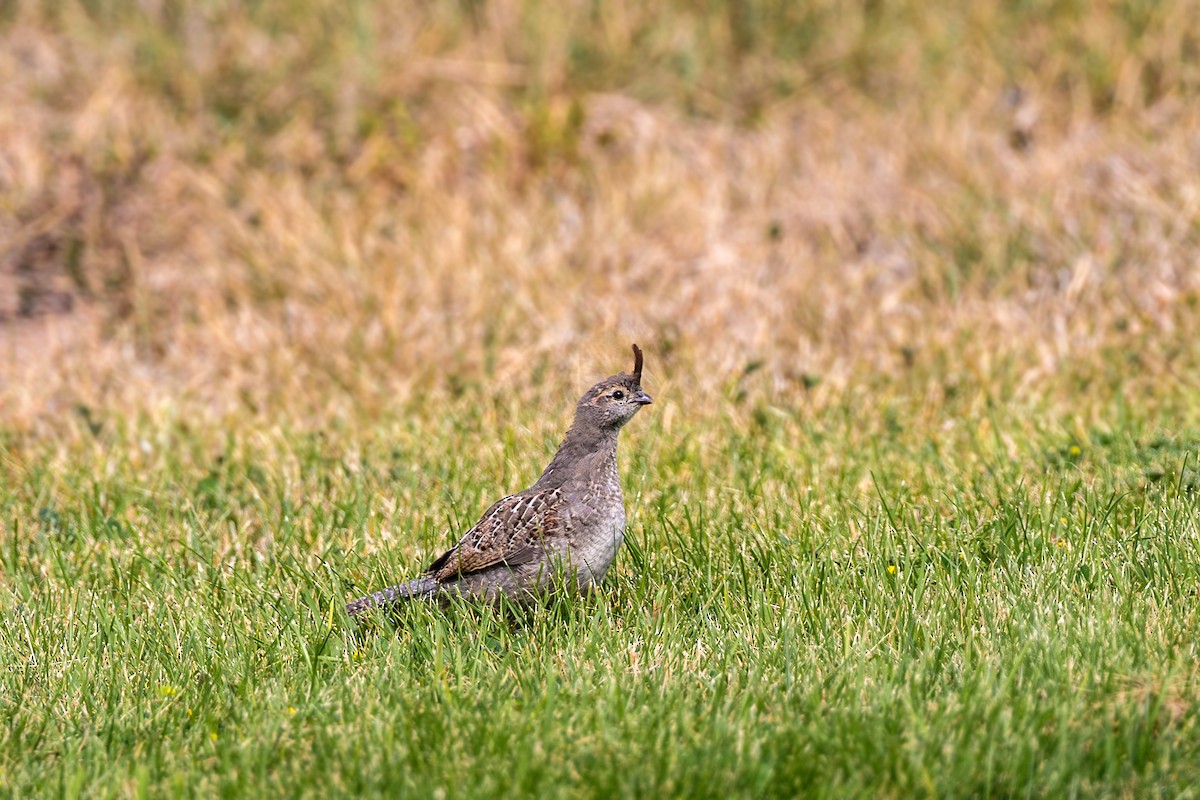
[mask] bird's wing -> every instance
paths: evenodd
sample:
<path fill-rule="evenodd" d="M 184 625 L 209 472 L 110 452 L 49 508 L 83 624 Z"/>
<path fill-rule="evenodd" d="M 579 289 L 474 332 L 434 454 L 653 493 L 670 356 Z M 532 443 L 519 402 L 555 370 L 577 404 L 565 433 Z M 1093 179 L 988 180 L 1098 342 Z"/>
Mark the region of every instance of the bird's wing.
<path fill-rule="evenodd" d="M 515 566 L 532 560 L 543 548 L 545 540 L 555 538 L 561 534 L 561 517 L 558 512 L 562 499 L 562 491 L 556 490 L 529 492 L 508 496 L 494 504 L 456 546 L 445 553 L 429 566 L 427 573 L 441 583 L 500 564 Z"/>

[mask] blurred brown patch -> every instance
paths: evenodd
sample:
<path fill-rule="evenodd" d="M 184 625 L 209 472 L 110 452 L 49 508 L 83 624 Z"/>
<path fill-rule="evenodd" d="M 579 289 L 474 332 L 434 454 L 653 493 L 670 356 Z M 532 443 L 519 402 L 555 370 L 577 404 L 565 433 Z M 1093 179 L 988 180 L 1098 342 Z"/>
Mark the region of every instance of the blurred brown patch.
<path fill-rule="evenodd" d="M 0 208 L 0 338 L 25 321 L 88 317 L 29 348 L 0 348 L 0 396 L 13 420 L 46 418 L 56 396 L 85 396 L 93 408 L 175 402 L 218 413 L 324 415 L 333 407 L 366 412 L 437 392 L 557 394 L 597 376 L 635 339 L 647 349 L 647 374 L 688 387 L 689 414 L 762 401 L 813 409 L 859 390 L 922 397 L 933 408 L 1034 397 L 1066 405 L 1184 390 L 1195 367 L 1200 315 L 1200 172 L 1195 74 L 1160 55 L 1178 51 L 1194 11 L 1180 3 L 1135 26 L 1117 10 L 1049 18 L 950 4 L 911 17 L 874 5 L 865 18 L 771 6 L 762 17 L 632 8 L 600 20 L 563 6 L 528 13 L 501 3 L 459 18 L 414 5 L 365 5 L 358 20 L 327 0 L 258 8 L 212 7 L 173 16 L 119 2 L 104 19 L 22 10 L 0 35 Z"/>

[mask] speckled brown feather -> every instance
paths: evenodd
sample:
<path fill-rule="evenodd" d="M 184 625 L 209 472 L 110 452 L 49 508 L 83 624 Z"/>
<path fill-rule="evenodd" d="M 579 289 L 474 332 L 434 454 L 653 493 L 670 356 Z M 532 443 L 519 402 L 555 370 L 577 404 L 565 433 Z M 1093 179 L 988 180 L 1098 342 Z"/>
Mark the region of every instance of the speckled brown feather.
<path fill-rule="evenodd" d="M 548 490 L 531 490 L 506 497 L 494 504 L 456 546 L 442 555 L 427 569 L 427 573 L 442 583 L 500 564 L 515 566 L 528 562 L 540 551 L 552 546 L 563 534 L 557 509 L 564 496 L 560 489 Z"/>

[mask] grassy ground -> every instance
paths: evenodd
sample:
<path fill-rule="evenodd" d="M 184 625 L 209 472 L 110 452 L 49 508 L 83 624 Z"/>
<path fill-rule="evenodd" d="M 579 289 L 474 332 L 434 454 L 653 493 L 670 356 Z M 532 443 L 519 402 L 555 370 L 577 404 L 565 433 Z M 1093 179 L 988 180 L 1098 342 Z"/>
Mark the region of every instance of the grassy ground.
<path fill-rule="evenodd" d="M 94 440 L 56 453 L 5 451 L 5 579 L 3 780 L 13 794 L 260 793 L 289 796 L 340 793 L 768 795 L 1187 795 L 1200 779 L 1200 721 L 1197 717 L 1200 559 L 1198 436 L 1112 409 L 1111 424 L 1082 432 L 1001 412 L 929 426 L 913 409 L 898 408 L 882 422 L 842 408 L 806 418 L 778 409 L 712 430 L 651 409 L 624 434 L 624 470 L 631 539 L 602 594 L 560 601 L 513 619 L 478 609 L 412 609 L 397 621 L 354 626 L 339 605 L 357 592 L 413 573 L 498 492 L 531 481 L 552 444 L 553 421 L 517 426 L 535 414 L 518 410 L 501 426 L 465 401 L 418 420 L 380 422 L 368 436 L 279 428 L 206 440 L 180 423 L 115 431 L 104 419 Z"/>
<path fill-rule="evenodd" d="M 1200 403 L 1200 189 L 1196 4 L 730 3 L 70 2 L 0 4 L 0 257 L 0 791 L 11 796 L 438 794 L 769 796 L 1194 796 L 1200 793 Z M 357 626 L 341 614 L 345 599 L 413 574 L 497 498 L 534 480 L 567 424 L 571 403 L 594 379 L 626 367 L 630 340 L 647 350 L 646 385 L 657 401 L 626 430 L 621 453 L 630 537 L 601 593 L 516 614 L 422 608 Z"/>

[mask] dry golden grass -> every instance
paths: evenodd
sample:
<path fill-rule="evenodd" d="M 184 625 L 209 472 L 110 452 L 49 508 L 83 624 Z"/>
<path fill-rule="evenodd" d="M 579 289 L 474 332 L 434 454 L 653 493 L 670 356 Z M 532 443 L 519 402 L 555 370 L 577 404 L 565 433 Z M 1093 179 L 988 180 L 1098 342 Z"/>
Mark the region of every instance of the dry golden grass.
<path fill-rule="evenodd" d="M 652 10 L 617 2 L 597 16 L 582 6 L 309 3 L 214 6 L 205 12 L 172 3 L 17 5 L 0 30 L 0 405 L 12 426 L 41 428 L 78 404 L 133 413 L 166 407 L 216 420 L 368 414 L 444 390 L 539 395 L 530 376 L 556 394 L 610 368 L 632 339 L 645 344 L 657 379 L 689 394 L 689 414 L 715 413 L 734 395 L 817 406 L 850 390 L 898 388 L 941 404 L 947 391 L 1088 406 L 1087 396 L 1192 390 L 1200 295 L 1200 104 L 1195 103 L 1195 9 L 1188 3 L 1037 13 L 887 3 L 859 16 L 816 4 L 803 20 L 813 39 L 792 59 L 772 32 L 791 12 L 786 5 L 705 15 L 679 3 Z"/>

